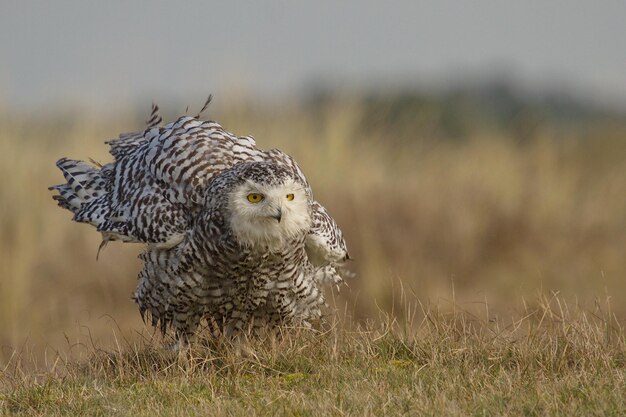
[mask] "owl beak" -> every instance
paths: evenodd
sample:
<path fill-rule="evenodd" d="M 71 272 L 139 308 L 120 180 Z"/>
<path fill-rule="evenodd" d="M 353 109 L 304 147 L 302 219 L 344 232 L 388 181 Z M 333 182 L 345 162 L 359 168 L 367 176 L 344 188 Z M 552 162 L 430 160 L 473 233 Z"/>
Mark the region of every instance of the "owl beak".
<path fill-rule="evenodd" d="M 282 217 L 282 211 L 280 207 L 279 206 L 276 213 L 270 216 L 270 217 L 275 218 L 280 224 Z"/>

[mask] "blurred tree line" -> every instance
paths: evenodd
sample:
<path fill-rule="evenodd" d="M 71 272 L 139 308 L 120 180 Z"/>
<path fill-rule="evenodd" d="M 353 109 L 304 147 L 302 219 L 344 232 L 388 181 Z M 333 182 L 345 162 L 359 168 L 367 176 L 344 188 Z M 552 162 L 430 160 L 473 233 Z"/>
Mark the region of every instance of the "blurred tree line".
<path fill-rule="evenodd" d="M 524 91 L 505 81 L 492 81 L 487 83 L 461 85 L 437 92 L 423 92 L 414 90 L 382 92 L 378 91 L 352 95 L 349 99 L 360 104 L 360 131 L 354 133 L 360 137 L 365 131 L 369 137 L 377 137 L 381 140 L 404 143 L 419 140 L 437 140 L 460 141 L 489 132 L 501 137 L 509 137 L 522 144 L 534 139 L 541 130 L 549 129 L 554 132 L 561 132 L 565 138 L 569 132 L 583 132 L 591 128 L 610 126 L 615 129 L 626 130 L 626 110 L 602 106 L 559 90 L 532 93 Z M 317 115 L 319 122 L 323 122 L 324 115 L 332 117 L 326 109 L 336 103 L 339 97 L 346 98 L 334 90 L 322 87 L 311 90 L 306 101 L 307 113 Z"/>

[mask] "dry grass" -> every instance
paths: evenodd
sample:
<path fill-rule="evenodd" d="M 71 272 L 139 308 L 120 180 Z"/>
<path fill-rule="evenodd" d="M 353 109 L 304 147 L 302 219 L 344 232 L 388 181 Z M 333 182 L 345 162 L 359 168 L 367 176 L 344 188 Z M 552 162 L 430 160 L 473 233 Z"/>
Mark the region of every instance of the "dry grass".
<path fill-rule="evenodd" d="M 389 317 L 349 329 L 335 324 L 324 331 L 290 330 L 277 337 L 241 342 L 235 347 L 224 341 L 200 340 L 187 350 L 178 354 L 165 350 L 149 339 L 132 343 L 124 341 L 114 350 L 104 351 L 90 344 L 74 348 L 85 360 L 53 358 L 52 370 L 23 374 L 24 355 L 12 358 L 3 371 L 4 387 L 0 399 L 0 411 L 19 415 L 118 416 L 205 415 L 285 415 L 308 416 L 348 415 L 358 416 L 405 415 L 581 415 L 616 416 L 626 414 L 626 339 L 623 331 L 608 310 L 590 314 L 569 306 L 557 297 L 538 298 L 538 308 L 524 311 L 523 318 L 510 320 L 494 319 L 485 314 L 479 317 L 458 308 L 448 314 L 434 307 L 420 310 L 423 319 L 419 322 L 401 324 Z"/>
<path fill-rule="evenodd" d="M 15 413 L 90 415 L 192 414 L 209 407 L 217 414 L 260 412 L 307 415 L 415 414 L 509 414 L 624 414 L 624 326 L 626 311 L 626 147 L 624 124 L 597 123 L 575 128 L 543 124 L 532 128 L 521 143 L 515 134 L 488 127 L 470 131 L 462 142 L 448 141 L 420 126 L 437 126 L 431 114 L 419 115 L 414 126 L 399 128 L 377 120 L 376 126 L 363 122 L 364 108 L 356 101 L 334 101 L 312 111 L 297 105 L 275 108 L 215 107 L 214 117 L 237 134 L 253 133 L 262 148 L 279 147 L 299 160 L 319 200 L 327 206 L 346 233 L 357 277 L 336 301 L 341 313 L 348 310 L 355 325 L 318 334 L 289 335 L 273 344 L 255 346 L 256 358 L 242 357 L 217 347 L 200 347 L 196 359 L 181 363 L 144 340 L 147 333 L 130 298 L 139 266 L 137 246 L 109 245 L 97 263 L 95 257 L 100 237 L 87 226 L 69 223 L 70 215 L 54 206 L 46 187 L 61 180 L 53 161 L 62 156 L 109 161 L 103 141 L 142 125 L 131 117 L 49 117 L 0 116 L 0 275 L 0 363 L 3 367 L 2 411 Z M 396 324 L 392 332 L 380 330 L 392 317 Z M 417 300 L 434 308 L 408 308 Z M 555 293 L 560 296 L 547 301 L 542 295 Z M 114 352 L 103 357 L 98 350 Z"/>

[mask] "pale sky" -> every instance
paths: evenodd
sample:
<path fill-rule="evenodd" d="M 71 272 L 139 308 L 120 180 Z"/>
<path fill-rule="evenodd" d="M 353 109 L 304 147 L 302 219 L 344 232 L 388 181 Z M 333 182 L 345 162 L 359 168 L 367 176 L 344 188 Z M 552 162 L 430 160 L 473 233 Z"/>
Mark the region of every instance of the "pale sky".
<path fill-rule="evenodd" d="M 419 86 L 445 84 L 450 78 L 489 77 L 506 69 L 525 85 L 536 87 L 554 84 L 600 101 L 626 103 L 626 2 L 622 1 L 543 0 L 505 1 L 324 1 L 306 2 L 288 1 L 228 2 L 192 1 L 26 1 L 0 0 L 0 105 L 16 107 L 83 105 L 86 109 L 134 104 L 140 99 L 203 101 L 208 92 L 278 98 L 300 94 L 314 80 L 329 79 L 344 85 L 378 85 L 403 83 Z"/>

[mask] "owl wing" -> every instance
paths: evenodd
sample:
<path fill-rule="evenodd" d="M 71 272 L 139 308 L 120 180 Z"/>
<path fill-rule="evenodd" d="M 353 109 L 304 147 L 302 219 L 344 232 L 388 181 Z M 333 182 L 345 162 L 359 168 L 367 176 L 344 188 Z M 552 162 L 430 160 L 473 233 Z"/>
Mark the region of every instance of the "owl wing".
<path fill-rule="evenodd" d="M 254 139 L 250 137 L 237 137 L 224 130 L 218 123 L 199 120 L 191 117 L 184 117 L 162 128 L 154 128 L 145 132 L 146 143 L 117 163 L 111 202 L 112 216 L 116 220 L 132 224 L 134 235 L 142 241 L 168 246 L 176 245 L 187 231 L 191 219 L 202 205 L 206 188 L 215 175 L 245 160 L 263 160 L 262 152 L 256 148 Z"/>
<path fill-rule="evenodd" d="M 316 266 L 321 266 L 329 264 L 340 263 L 350 259 L 347 249 L 346 243 L 341 230 L 333 218 L 328 213 L 326 209 L 315 200 L 313 203 L 313 222 L 311 230 L 306 241 L 306 249 L 308 257 L 311 263 Z"/>
<path fill-rule="evenodd" d="M 179 244 L 188 231 L 191 222 L 203 203 L 205 190 L 216 175 L 244 161 L 268 161 L 288 167 L 306 186 L 307 193 L 311 193 L 306 177 L 294 159 L 276 148 L 266 151 L 259 150 L 252 136 L 238 137 L 226 131 L 216 122 L 204 121 L 191 117 L 183 117 L 163 127 L 158 126 L 161 120 L 157 112 L 158 108 L 154 106 L 147 130 L 121 134 L 119 138 L 108 142 L 114 161 L 104 166 L 94 166 L 84 162 L 63 158 L 56 163 L 63 173 L 67 183 L 51 187 L 59 192 L 55 197 L 60 206 L 73 212 L 75 221 L 93 224 L 103 235 L 104 241 L 117 240 L 149 243 L 165 249 Z M 313 224 L 307 240 L 307 252 L 314 265 L 324 265 L 346 259 L 347 252 L 341 231 L 334 220 L 318 202 L 312 204 Z"/>
<path fill-rule="evenodd" d="M 50 187 L 59 192 L 55 197 L 60 206 L 73 212 L 75 221 L 89 223 L 102 232 L 104 240 L 119 240 L 131 242 L 144 242 L 167 248 L 175 245 L 183 239 L 195 214 L 202 205 L 205 188 L 215 175 L 243 161 L 261 161 L 267 156 L 258 149 L 252 136 L 237 137 L 224 130 L 217 122 L 202 121 L 192 117 L 183 117 L 163 127 L 156 126 L 160 118 L 153 113 L 149 127 L 145 131 L 122 134 L 118 139 L 108 142 L 114 162 L 103 166 L 93 166 L 87 163 L 64 158 L 57 162 L 68 183 Z"/>

